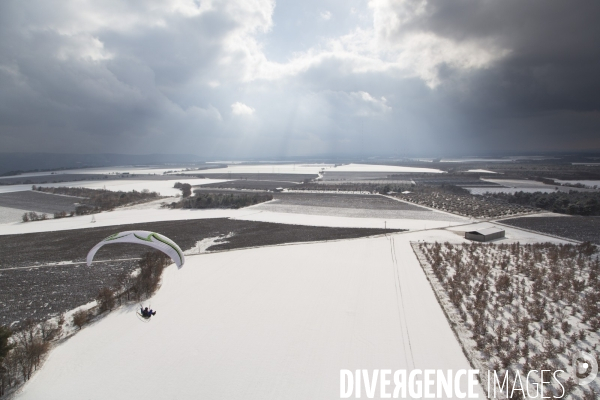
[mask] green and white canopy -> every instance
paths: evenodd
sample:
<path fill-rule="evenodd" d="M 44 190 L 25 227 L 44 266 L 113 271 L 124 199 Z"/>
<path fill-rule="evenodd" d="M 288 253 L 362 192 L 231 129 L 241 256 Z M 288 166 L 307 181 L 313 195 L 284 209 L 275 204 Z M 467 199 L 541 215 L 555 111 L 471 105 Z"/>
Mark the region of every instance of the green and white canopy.
<path fill-rule="evenodd" d="M 114 234 L 106 238 L 92 248 L 87 255 L 87 265 L 90 266 L 97 251 L 103 246 L 107 244 L 118 243 L 133 243 L 148 246 L 161 251 L 169 256 L 174 261 L 178 268 L 181 268 L 185 262 L 185 258 L 183 252 L 177 244 L 170 239 L 157 233 L 148 231 L 136 230 L 138 231 L 126 231 Z"/>

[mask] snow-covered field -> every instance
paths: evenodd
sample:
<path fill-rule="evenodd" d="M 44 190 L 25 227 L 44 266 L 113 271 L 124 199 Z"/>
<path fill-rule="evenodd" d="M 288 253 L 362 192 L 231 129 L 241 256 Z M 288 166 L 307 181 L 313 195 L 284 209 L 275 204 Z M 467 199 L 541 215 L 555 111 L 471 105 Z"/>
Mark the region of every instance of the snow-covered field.
<path fill-rule="evenodd" d="M 330 216 L 286 213 L 263 211 L 234 217 L 234 219 L 290 224 L 295 225 L 325 226 L 338 227 L 375 228 L 402 229 L 417 230 L 438 228 L 442 228 L 466 222 L 454 222 L 442 220 L 397 219 L 373 218 L 363 218 L 336 216 Z"/>
<path fill-rule="evenodd" d="M 44 221 L 39 221 L 24 223 L 20 222 L 16 223 L 0 224 L 0 235 L 28 233 L 90 228 L 104 226 L 114 226 L 137 223 L 159 221 L 182 220 L 217 218 L 225 218 L 252 213 L 249 209 L 236 210 L 226 209 L 195 210 L 171 209 L 163 209 L 153 208 L 149 209 L 139 208 L 132 208 L 100 213 L 93 215 L 95 222 L 92 223 L 92 215 L 76 216 L 58 219 L 51 219 Z"/>
<path fill-rule="evenodd" d="M 439 228 L 468 222 L 468 219 L 460 220 L 461 219 L 450 220 L 441 213 L 439 219 L 423 219 L 371 217 L 367 218 L 324 215 L 313 215 L 296 213 L 263 211 L 249 207 L 237 210 L 226 209 L 191 210 L 175 209 L 159 209 L 155 202 L 154 208 L 139 207 L 119 209 L 119 210 L 94 214 L 95 223 L 91 223 L 92 217 L 88 215 L 24 223 L 20 222 L 15 222 L 0 224 L 0 235 L 15 234 L 89 228 L 103 226 L 115 226 L 127 224 L 158 221 L 202 219 L 215 218 L 231 218 L 244 220 L 316 226 L 371 228 L 409 229 L 413 230 Z"/>
<path fill-rule="evenodd" d="M 118 179 L 116 180 L 94 180 L 84 181 L 66 182 L 48 183 L 35 185 L 42 187 L 80 187 L 94 189 L 105 189 L 115 191 L 130 191 L 134 190 L 139 191 L 146 189 L 152 192 L 157 192 L 164 196 L 174 196 L 182 192 L 173 187 L 176 182 L 187 183 L 193 186 L 224 182 L 228 180 L 218 179 L 202 179 L 196 178 L 194 179 L 153 180 Z M 0 186 L 0 193 L 7 193 L 11 192 L 31 190 L 32 185 L 28 184 L 22 184 L 20 185 L 6 185 Z"/>
<path fill-rule="evenodd" d="M 184 171 L 179 173 L 193 174 L 204 173 L 257 173 L 304 174 L 316 174 L 324 170 L 331 172 L 408 172 L 443 173 L 440 169 L 409 167 L 368 164 L 349 164 L 336 167 L 332 164 L 268 164 L 233 164 L 229 165 L 225 168 L 219 168 L 206 170 L 192 171 Z"/>
<path fill-rule="evenodd" d="M 466 162 L 512 162 L 516 160 L 513 158 L 458 158 L 450 158 L 448 159 L 441 159 L 440 162 L 446 162 L 450 163 L 451 162 L 456 163 L 461 162 L 459 163 Z"/>
<path fill-rule="evenodd" d="M 44 366 L 25 387 L 17 399 L 197 399 L 339 399 L 340 369 L 470 369 L 469 364 L 456 340 L 410 247 L 410 241 L 432 236 L 442 240 L 457 240 L 453 233 L 438 231 L 433 234 L 414 233 L 334 242 L 281 246 L 190 256 L 181 271 L 172 266 L 166 270 L 162 288 L 149 302 L 158 313 L 149 324 L 141 323 L 134 314 L 135 306 L 120 309 L 88 327 L 53 350 Z"/>
<path fill-rule="evenodd" d="M 225 168 L 219 168 L 195 171 L 183 171 L 182 173 L 190 174 L 213 173 L 267 173 L 290 174 L 318 174 L 323 169 L 330 169 L 335 166 L 332 164 L 305 164 L 301 163 L 295 164 L 273 164 L 263 163 L 261 164 L 235 164 L 229 165 Z"/>
<path fill-rule="evenodd" d="M 269 202 L 269 203 L 257 205 L 253 209 L 272 212 L 332 216 L 342 217 L 361 218 L 398 219 L 433 220 L 455 222 L 461 222 L 466 220 L 465 218 L 424 208 L 418 211 L 408 210 L 395 210 L 375 209 L 332 207 L 309 206 L 290 204 L 280 204 L 276 202 Z"/>
<path fill-rule="evenodd" d="M 11 216 L 16 218 L 0 224 L 0 235 L 79 229 L 157 221 L 225 218 L 299 225 L 364 228 L 381 228 L 419 230 L 424 229 L 441 228 L 470 222 L 467 218 L 423 208 L 427 211 L 418 212 L 407 210 L 392 211 L 388 210 L 353 209 L 326 207 L 310 207 L 294 205 L 284 206 L 285 210 L 267 207 L 271 202 L 240 209 L 169 209 L 161 208 L 161 202 L 172 202 L 172 197 L 110 211 L 94 214 L 94 224 L 90 215 L 78 216 L 25 223 L 19 222 L 22 211 Z"/>
<path fill-rule="evenodd" d="M 20 221 L 23 214 L 26 210 L 16 209 L 17 208 L 4 207 L 0 207 L 0 224 L 9 223 L 11 222 Z"/>
<path fill-rule="evenodd" d="M 409 167 L 399 166 L 382 165 L 362 164 L 347 164 L 330 169 L 329 171 L 334 172 L 388 172 L 392 173 L 397 172 L 432 173 L 442 173 L 445 172 L 438 169 L 428 168 Z"/>
<path fill-rule="evenodd" d="M 278 164 L 274 163 L 242 164 L 233 163 L 223 168 L 189 170 L 179 167 L 166 168 L 161 166 L 153 167 L 141 167 L 125 166 L 90 168 L 24 173 L 17 176 L 21 178 L 68 174 L 102 174 L 106 175 L 127 173 L 132 174 L 150 174 L 163 175 L 167 173 L 187 174 L 220 173 L 267 173 L 290 174 L 317 174 L 324 170 L 340 172 L 393 172 L 442 173 L 439 169 L 395 166 L 368 164 L 349 164 L 336 167 L 332 164 L 282 163 Z M 3 190 L 12 191 L 9 187 L 15 188 L 23 186 L 30 189 L 31 185 L 11 185 L 7 187 L 0 186 L 0 194 Z M 64 186 L 65 182 L 58 184 Z M 57 184 L 48 184 L 52 186 Z"/>
<path fill-rule="evenodd" d="M 484 173 L 497 174 L 497 172 L 487 170 L 483 169 L 470 169 L 465 172 L 481 173 Z"/>

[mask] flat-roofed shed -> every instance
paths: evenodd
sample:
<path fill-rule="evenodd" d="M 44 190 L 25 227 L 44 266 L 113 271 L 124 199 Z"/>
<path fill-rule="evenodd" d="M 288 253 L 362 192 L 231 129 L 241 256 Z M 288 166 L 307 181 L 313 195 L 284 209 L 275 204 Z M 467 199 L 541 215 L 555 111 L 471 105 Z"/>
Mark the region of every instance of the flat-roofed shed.
<path fill-rule="evenodd" d="M 496 239 L 505 238 L 505 230 L 493 227 L 491 228 L 482 229 L 474 231 L 465 232 L 465 238 L 476 241 L 485 242 Z"/>

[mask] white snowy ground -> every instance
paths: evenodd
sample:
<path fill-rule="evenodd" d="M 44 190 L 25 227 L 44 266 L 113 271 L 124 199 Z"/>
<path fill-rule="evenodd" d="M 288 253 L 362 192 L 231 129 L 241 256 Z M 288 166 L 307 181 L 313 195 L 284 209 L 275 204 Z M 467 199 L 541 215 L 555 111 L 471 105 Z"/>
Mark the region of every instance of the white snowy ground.
<path fill-rule="evenodd" d="M 483 169 L 470 169 L 465 172 L 480 173 L 484 173 L 497 174 L 497 172 L 487 170 Z"/>
<path fill-rule="evenodd" d="M 349 164 L 340 166 L 328 170 L 331 172 L 403 172 L 436 173 L 442 173 L 445 172 L 438 169 L 428 168 L 409 167 L 399 166 L 381 165 L 369 164 Z"/>
<path fill-rule="evenodd" d="M 330 169 L 334 167 L 334 164 L 302 164 L 304 163 L 290 164 L 261 163 L 259 164 L 231 164 L 224 168 L 219 168 L 204 170 L 186 171 L 180 172 L 185 174 L 214 173 L 268 173 L 291 174 L 317 174 L 323 169 Z"/>
<path fill-rule="evenodd" d="M 26 210 L 19 209 L 7 207 L 0 207 L 0 224 L 8 223 L 18 221 L 20 221 L 24 212 L 26 212 Z"/>
<path fill-rule="evenodd" d="M 48 187 L 79 187 L 95 189 L 105 189 L 115 191 L 130 191 L 134 190 L 139 191 L 146 189 L 157 192 L 164 196 L 174 196 L 182 191 L 173 187 L 176 182 L 187 183 L 193 186 L 224 182 L 229 180 L 217 179 L 175 179 L 169 180 L 142 180 L 128 179 L 106 180 L 99 180 L 63 182 L 39 184 L 35 186 Z M 0 186 L 0 193 L 4 193 L 31 190 L 32 186 L 30 183 L 26 185 L 6 185 Z"/>
<path fill-rule="evenodd" d="M 343 227 L 370 228 L 405 229 L 413 230 L 417 230 L 437 228 L 441 228 L 468 223 L 469 219 L 450 221 L 441 217 L 437 220 L 433 219 L 413 219 L 411 215 L 406 218 L 367 218 L 324 215 L 315 215 L 285 212 L 277 212 L 263 211 L 237 216 L 233 218 L 242 220 L 281 223 L 296 225 L 324 226 Z M 409 215 L 412 211 L 406 211 Z"/>
<path fill-rule="evenodd" d="M 417 240 L 462 241 L 456 235 L 445 231 L 430 231 L 333 242 L 278 246 L 190 256 L 181 271 L 172 266 L 165 271 L 164 284 L 148 303 L 159 312 L 149 324 L 138 321 L 133 306 L 115 311 L 55 348 L 42 368 L 25 387 L 17 399 L 146 399 L 270 399 L 329 400 L 339 398 L 340 369 L 451 369 L 456 370 L 470 368 L 434 296 L 409 243 Z"/>
<path fill-rule="evenodd" d="M 242 165 L 229 165 L 225 168 L 205 170 L 204 172 L 209 173 L 284 173 L 288 174 L 295 173 L 310 173 L 314 174 L 318 173 L 323 169 L 330 172 L 411 172 L 434 173 L 443 173 L 440 169 L 409 167 L 371 164 L 348 164 L 335 167 L 333 164 L 258 164 L 250 165 L 244 164 Z M 185 171 L 182 173 L 192 174 L 196 174 L 203 171 Z"/>
<path fill-rule="evenodd" d="M 161 221 L 218 218 L 226 218 L 245 213 L 251 213 L 246 209 L 239 210 L 217 209 L 206 210 L 158 209 L 141 209 L 120 209 L 116 211 L 104 212 L 93 215 L 95 222 L 91 222 L 93 216 L 87 215 L 23 223 L 24 222 L 16 222 L 4 224 L 0 224 L 0 235 L 29 233 L 91 228 L 105 226 L 116 226 L 126 224 Z"/>
<path fill-rule="evenodd" d="M 145 167 L 123 166 L 91 168 L 25 173 L 18 175 L 18 177 L 25 177 L 68 174 L 114 174 L 127 172 L 131 174 L 153 174 L 162 175 L 166 172 L 195 174 L 204 173 L 280 173 L 317 174 L 323 169 L 334 171 L 371 172 L 377 171 L 382 172 L 443 172 L 436 169 L 425 168 L 403 167 L 383 165 L 367 164 L 350 164 L 337 167 L 333 164 L 287 163 L 273 163 L 241 164 L 234 162 L 225 162 L 222 164 L 230 164 L 224 168 L 191 170 L 189 171 L 182 168 L 173 167 L 171 168 L 166 168 L 162 166 L 152 167 Z"/>

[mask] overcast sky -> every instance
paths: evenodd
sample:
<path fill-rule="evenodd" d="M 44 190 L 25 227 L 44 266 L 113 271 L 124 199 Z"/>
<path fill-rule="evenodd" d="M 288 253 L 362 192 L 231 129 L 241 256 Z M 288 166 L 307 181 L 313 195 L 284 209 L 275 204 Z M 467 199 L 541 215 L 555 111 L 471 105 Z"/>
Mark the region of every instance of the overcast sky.
<path fill-rule="evenodd" d="M 115 153 L 188 153 L 210 158 L 271 157 L 317 155 L 355 155 L 472 154 L 495 151 L 515 152 L 600 149 L 600 1 L 455 0 L 451 1 L 352 0 L 286 1 L 254 0 L 208 1 L 189 0 L 99 1 L 4 0 L 0 2 L 0 152 Z"/>

